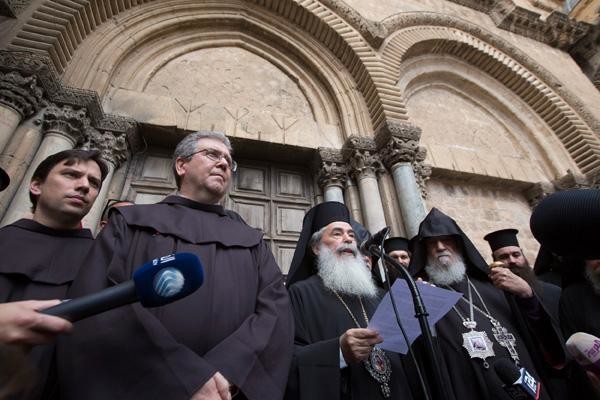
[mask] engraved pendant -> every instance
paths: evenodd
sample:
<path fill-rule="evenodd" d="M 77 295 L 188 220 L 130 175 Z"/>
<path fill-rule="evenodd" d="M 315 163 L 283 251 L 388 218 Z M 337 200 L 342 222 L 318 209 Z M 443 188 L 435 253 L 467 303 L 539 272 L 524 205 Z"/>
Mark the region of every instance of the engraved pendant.
<path fill-rule="evenodd" d="M 379 383 L 383 397 L 387 399 L 391 397 L 391 390 L 389 384 L 391 376 L 391 364 L 389 359 L 383 350 L 376 346 L 375 346 L 371 352 L 368 359 L 364 361 L 365 367 L 371 376 Z"/>
<path fill-rule="evenodd" d="M 475 331 L 474 330 L 462 334 L 463 338 L 463 346 L 467 351 L 471 359 L 472 358 L 479 358 L 483 360 L 484 366 L 485 368 L 489 368 L 489 364 L 484 360 L 489 357 L 493 357 L 495 354 L 493 350 L 493 344 L 488 337 L 486 332 Z"/>

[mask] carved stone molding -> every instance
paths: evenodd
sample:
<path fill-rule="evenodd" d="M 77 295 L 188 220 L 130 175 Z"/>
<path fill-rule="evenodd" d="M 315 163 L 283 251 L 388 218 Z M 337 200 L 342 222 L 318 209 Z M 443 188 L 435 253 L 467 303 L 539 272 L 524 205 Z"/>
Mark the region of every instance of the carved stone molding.
<path fill-rule="evenodd" d="M 45 104 L 42 98 L 43 92 L 42 88 L 37 83 L 37 77 L 34 75 L 25 77 L 18 72 L 14 71 L 6 73 L 0 72 L 0 103 L 5 105 L 17 111 L 21 116 L 21 118 L 26 118 L 36 113 Z"/>
<path fill-rule="evenodd" d="M 348 171 L 343 159 L 341 151 L 336 149 L 324 148 L 319 148 L 317 156 L 317 178 L 319 185 L 323 188 L 333 185 L 344 187 L 348 179 Z"/>
<path fill-rule="evenodd" d="M 567 50 L 573 46 L 588 33 L 593 25 L 571 19 L 564 13 L 557 11 L 551 12 L 546 19 L 542 19 L 540 14 L 517 5 L 511 0 L 448 0 L 453 2 L 488 14 L 497 27 L 515 33 L 561 49 Z"/>
<path fill-rule="evenodd" d="M 574 189 L 586 189 L 591 187 L 590 181 L 586 175 L 575 173 L 569 169 L 566 174 L 560 177 L 553 181 L 555 189 L 558 191 Z"/>
<path fill-rule="evenodd" d="M 42 89 L 46 100 L 57 105 L 67 105 L 77 108 L 85 109 L 90 120 L 90 125 L 101 131 L 120 132 L 125 133 L 131 149 L 137 150 L 143 147 L 143 142 L 137 132 L 137 123 L 134 119 L 108 114 L 104 114 L 98 94 L 92 91 L 63 86 L 50 58 L 32 52 L 0 50 L 0 72 L 6 73 L 17 72 L 24 76 L 35 76 L 38 84 Z"/>
<path fill-rule="evenodd" d="M 0 15 L 14 18 L 18 16 L 24 9 L 28 7 L 32 0 L 0 0 Z"/>
<path fill-rule="evenodd" d="M 54 132 L 65 136 L 69 138 L 75 143 L 75 147 L 86 141 L 86 127 L 89 123 L 84 109 L 75 109 L 71 106 L 65 105 L 61 107 L 51 103 L 44 111 L 43 114 L 42 129 L 43 133 Z"/>
<path fill-rule="evenodd" d="M 369 138 L 364 137 L 351 136 L 347 140 L 342 149 L 343 158 L 348 165 L 349 169 L 349 174 L 355 179 L 371 175 L 376 176 L 385 172 L 385 168 L 377 151 L 376 145 L 374 140 Z"/>
<path fill-rule="evenodd" d="M 526 189 L 523 193 L 529 204 L 532 209 L 544 198 L 555 191 L 554 185 L 550 182 L 545 181 L 541 181 L 534 184 L 530 188 Z"/>
<path fill-rule="evenodd" d="M 426 183 L 430 176 L 432 171 L 431 166 L 425 164 L 426 153 L 426 149 L 419 145 L 421 130 L 420 128 L 405 122 L 395 121 L 387 121 L 378 131 L 375 137 L 376 144 L 382 159 L 387 168 L 391 170 L 394 165 L 401 162 L 411 163 L 414 172 L 416 181 L 423 198 L 427 198 Z"/>
<path fill-rule="evenodd" d="M 116 170 L 127 160 L 129 153 L 125 134 L 121 133 L 116 133 L 108 131 L 101 132 L 92 127 L 87 127 L 86 132 L 86 143 L 81 146 L 82 149 L 96 150 L 100 151 L 102 158 L 111 163 Z"/>

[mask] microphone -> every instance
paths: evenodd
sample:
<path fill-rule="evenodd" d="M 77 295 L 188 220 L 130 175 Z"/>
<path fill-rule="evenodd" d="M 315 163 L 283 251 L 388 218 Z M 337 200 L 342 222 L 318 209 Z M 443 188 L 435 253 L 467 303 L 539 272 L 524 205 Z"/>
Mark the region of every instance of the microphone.
<path fill-rule="evenodd" d="M 539 382 L 524 368 L 519 368 L 513 363 L 506 359 L 499 359 L 494 364 L 494 368 L 497 374 L 503 383 L 503 388 L 510 398 L 514 400 L 537 400 L 539 399 L 541 387 Z"/>
<path fill-rule="evenodd" d="M 570 336 L 566 343 L 567 350 L 574 357 L 578 364 L 586 370 L 600 375 L 600 340 L 598 337 L 582 332 L 577 332 Z"/>
<path fill-rule="evenodd" d="M 388 234 L 390 230 L 390 227 L 386 227 L 381 230 L 362 242 L 359 247 L 359 250 L 363 253 L 369 253 L 369 248 L 373 245 L 379 246 Z"/>
<path fill-rule="evenodd" d="M 60 304 L 40 311 L 45 314 L 58 316 L 73 322 L 125 305 L 140 301 L 143 307 L 155 307 L 164 305 L 185 297 L 197 290 L 203 284 L 203 267 L 198 257 L 191 253 L 177 253 L 158 258 L 144 264 L 134 272 L 133 279 L 89 295 L 74 299 L 66 300 Z"/>

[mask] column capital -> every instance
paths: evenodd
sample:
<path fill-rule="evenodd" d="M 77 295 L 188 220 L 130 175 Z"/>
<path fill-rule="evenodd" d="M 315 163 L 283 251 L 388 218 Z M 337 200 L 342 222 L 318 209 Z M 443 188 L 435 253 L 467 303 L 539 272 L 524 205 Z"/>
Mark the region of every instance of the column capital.
<path fill-rule="evenodd" d="M 538 205 L 540 201 L 550 194 L 556 191 L 553 183 L 548 181 L 541 181 L 535 183 L 529 188 L 524 191 L 524 195 L 528 202 L 530 207 L 533 208 Z"/>
<path fill-rule="evenodd" d="M 317 153 L 317 181 L 322 188 L 333 185 L 344 188 L 348 177 L 348 171 L 343 159 L 342 152 L 337 149 L 319 147 Z"/>
<path fill-rule="evenodd" d="M 36 75 L 26 76 L 22 76 L 19 72 L 13 71 L 6 73 L 0 72 L 0 103 L 13 109 L 20 114 L 21 118 L 26 118 L 36 113 L 44 104 L 42 88 L 38 84 Z"/>
<path fill-rule="evenodd" d="M 385 168 L 377 151 L 376 145 L 374 140 L 366 137 L 350 136 L 347 140 L 342 149 L 342 154 L 344 159 L 349 166 L 349 172 L 352 177 L 356 179 L 371 175 L 375 176 L 385 172 Z"/>
<path fill-rule="evenodd" d="M 128 157 L 128 148 L 125 134 L 106 131 L 102 133 L 93 127 L 89 127 L 86 133 L 89 141 L 82 147 L 87 149 L 100 151 L 102 158 L 112 164 L 116 169 L 120 167 L 124 161 L 126 161 Z"/>
<path fill-rule="evenodd" d="M 49 132 L 58 133 L 70 139 L 74 143 L 74 147 L 84 142 L 86 130 L 89 126 L 89 120 L 86 116 L 86 109 L 75 109 L 69 105 L 59 106 L 51 103 L 44 111 L 43 115 L 42 128 L 44 134 Z"/>

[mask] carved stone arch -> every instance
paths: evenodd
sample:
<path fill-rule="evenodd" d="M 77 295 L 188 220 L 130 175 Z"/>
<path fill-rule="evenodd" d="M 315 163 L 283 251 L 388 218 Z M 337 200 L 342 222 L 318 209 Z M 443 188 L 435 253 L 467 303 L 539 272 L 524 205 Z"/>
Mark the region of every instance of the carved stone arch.
<path fill-rule="evenodd" d="M 389 36 L 381 50 L 382 59 L 390 69 L 398 73 L 403 62 L 411 58 L 426 54 L 450 55 L 468 63 L 496 79 L 512 91 L 542 118 L 560 140 L 582 172 L 588 173 L 600 168 L 600 141 L 594 133 L 600 126 L 598 122 L 579 102 L 576 97 L 560 86 L 554 77 L 526 55 L 511 47 L 501 39 L 466 22 L 446 16 L 426 15 L 397 16 L 384 21 L 384 25 L 395 32 Z"/>
<path fill-rule="evenodd" d="M 221 7 L 243 13 L 253 8 L 258 8 L 278 17 L 291 28 L 302 30 L 330 52 L 340 61 L 353 78 L 356 86 L 367 104 L 369 118 L 373 127 L 369 132 L 355 132 L 355 134 L 369 134 L 387 119 L 406 119 L 405 111 L 402 106 L 397 88 L 381 72 L 381 65 L 373 48 L 382 42 L 383 34 L 380 25 L 364 19 L 349 7 L 337 0 L 308 0 L 304 1 L 290 0 L 275 1 L 267 0 L 233 0 L 201 5 L 194 1 L 172 0 L 160 3 L 175 10 L 179 6 L 216 8 Z M 15 50 L 28 50 L 48 54 L 60 74 L 67 67 L 80 44 L 96 29 L 127 10 L 144 7 L 149 3 L 156 3 L 150 0 L 101 0 L 66 2 L 59 0 L 49 0 L 36 9 L 10 42 L 9 48 Z M 385 108 L 381 99 L 385 99 Z"/>

